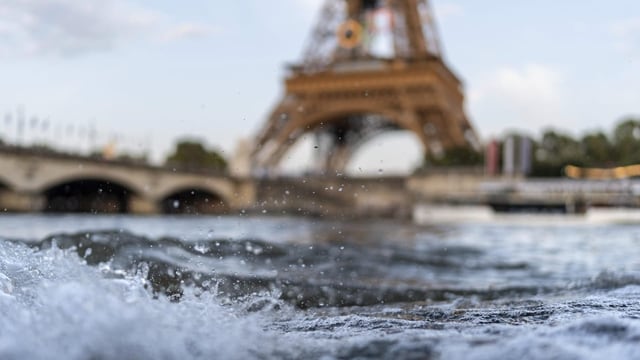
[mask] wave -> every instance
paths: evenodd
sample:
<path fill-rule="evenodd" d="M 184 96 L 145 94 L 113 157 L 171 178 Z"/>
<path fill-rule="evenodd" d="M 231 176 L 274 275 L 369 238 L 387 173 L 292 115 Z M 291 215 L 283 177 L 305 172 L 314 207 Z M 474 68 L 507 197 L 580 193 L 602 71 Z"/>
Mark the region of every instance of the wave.
<path fill-rule="evenodd" d="M 261 293 L 277 293 L 280 299 L 301 308 L 335 306 L 339 307 L 427 301 L 442 301 L 461 296 L 475 296 L 485 299 L 493 299 L 512 294 L 535 294 L 543 290 L 539 287 L 507 286 L 498 289 L 484 290 L 421 282 L 406 278 L 405 269 L 422 269 L 426 274 L 435 271 L 457 271 L 464 268 L 472 272 L 484 267 L 492 269 L 525 269 L 527 264 L 490 263 L 485 265 L 473 260 L 482 254 L 476 249 L 463 247 L 436 248 L 418 252 L 398 247 L 369 247 L 352 244 L 319 244 L 315 245 L 275 244 L 255 239 L 236 240 L 226 239 L 214 239 L 189 242 L 169 237 L 153 239 L 121 231 L 103 231 L 91 233 L 57 234 L 29 244 L 39 250 L 62 249 L 74 252 L 89 265 L 100 266 L 110 276 L 139 273 L 146 279 L 148 287 L 156 295 L 162 294 L 176 301 L 180 299 L 185 287 L 195 287 L 206 291 L 213 290 L 221 297 L 234 300 Z"/>
<path fill-rule="evenodd" d="M 256 239 L 213 239 L 190 241 L 169 237 L 154 239 L 120 231 L 104 231 L 92 233 L 58 234 L 36 242 L 0 241 L 0 358 L 50 358 L 53 353 L 72 359 L 101 358 L 348 358 L 425 358 L 480 359 L 503 358 L 545 359 L 601 358 L 611 352 L 614 358 L 631 358 L 638 352 L 640 277 L 633 273 L 603 272 L 591 278 L 562 285 L 553 283 L 533 285 L 506 282 L 501 286 L 457 286 L 426 280 L 416 282 L 400 275 L 410 267 L 419 272 L 470 276 L 474 281 L 495 270 L 500 274 L 529 273 L 532 265 L 485 260 L 485 253 L 470 246 L 433 247 L 415 251 L 398 246 L 359 246 L 349 243 L 304 245 L 298 244 L 274 244 Z"/>
<path fill-rule="evenodd" d="M 256 239 L 214 239 L 186 241 L 170 237 L 153 239 L 122 231 L 101 231 L 91 233 L 59 234 L 28 244 L 42 253 L 58 248 L 78 255 L 86 264 L 99 267 L 106 277 L 121 278 L 137 274 L 145 279 L 145 286 L 155 296 L 164 296 L 174 301 L 180 301 L 186 288 L 196 288 L 200 292 L 212 292 L 225 301 L 239 301 L 261 295 L 303 308 L 366 306 L 400 303 L 449 302 L 459 298 L 473 298 L 479 301 L 493 301 L 536 296 L 615 289 L 631 285 L 640 285 L 640 277 L 631 274 L 603 273 L 592 279 L 581 280 L 570 283 L 534 281 L 520 283 L 516 281 L 506 282 L 498 286 L 482 284 L 482 273 L 523 273 L 525 277 L 531 277 L 530 265 L 526 263 L 491 261 L 482 258 L 483 253 L 477 249 L 463 246 L 451 246 L 445 249 L 435 247 L 418 252 L 401 247 L 324 244 L 311 245 L 270 243 Z M 472 281 L 452 282 L 432 280 L 434 275 L 464 278 L 466 273 Z M 269 301 L 258 301 L 247 307 L 255 310 L 275 306 Z M 0 287 L 8 288 L 12 285 L 0 277 Z M 475 280 L 478 285 L 468 285 Z"/>

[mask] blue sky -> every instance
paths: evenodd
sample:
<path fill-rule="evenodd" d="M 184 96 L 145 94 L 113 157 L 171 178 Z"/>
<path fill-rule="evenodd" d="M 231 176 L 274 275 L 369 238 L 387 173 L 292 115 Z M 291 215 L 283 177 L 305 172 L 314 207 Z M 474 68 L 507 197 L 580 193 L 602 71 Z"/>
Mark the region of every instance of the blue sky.
<path fill-rule="evenodd" d="M 195 136 L 231 154 L 238 139 L 254 135 L 281 94 L 285 64 L 299 61 L 322 0 L 248 0 L 227 2 L 204 0 L 179 1 L 157 0 L 1 0 L 0 5 L 0 117 L 23 105 L 28 118 L 49 119 L 50 129 L 28 127 L 20 141 L 46 140 L 61 146 L 85 149 L 92 145 L 101 145 L 116 137 L 117 148 L 128 151 L 151 151 L 154 159 L 162 158 L 170 149 L 176 137 Z M 577 133 L 595 129 L 608 129 L 624 116 L 640 114 L 640 2 L 632 0 L 591 1 L 587 0 L 491 1 L 463 0 L 433 0 L 447 61 L 466 83 L 468 115 L 484 140 L 513 129 L 536 134 L 549 126 Z M 351 169 L 400 171 L 416 164 L 421 149 L 411 135 L 402 134 L 376 138 L 357 155 Z M 15 123 L 0 119 L 0 137 L 16 141 Z M 310 150 L 295 153 L 289 162 L 298 165 Z M 92 142 L 85 135 L 88 127 L 96 128 L 98 135 Z"/>

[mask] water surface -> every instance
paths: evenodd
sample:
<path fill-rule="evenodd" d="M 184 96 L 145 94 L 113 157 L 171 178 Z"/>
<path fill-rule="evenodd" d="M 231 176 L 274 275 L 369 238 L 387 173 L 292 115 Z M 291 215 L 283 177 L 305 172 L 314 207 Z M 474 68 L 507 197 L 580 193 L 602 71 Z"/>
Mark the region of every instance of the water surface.
<path fill-rule="evenodd" d="M 47 358 L 90 359 L 145 358 L 154 359 L 267 358 L 566 359 L 633 358 L 640 354 L 640 225 L 570 223 L 484 223 L 419 226 L 399 221 L 346 222 L 311 219 L 236 217 L 167 217 L 1 215 L 0 225 L 0 359 Z"/>

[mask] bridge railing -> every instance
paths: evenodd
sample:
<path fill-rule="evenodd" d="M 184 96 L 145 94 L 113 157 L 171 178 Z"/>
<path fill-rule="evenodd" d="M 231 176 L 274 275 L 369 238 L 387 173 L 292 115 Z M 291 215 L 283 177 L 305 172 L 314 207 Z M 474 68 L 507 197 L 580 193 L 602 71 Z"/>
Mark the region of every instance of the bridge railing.
<path fill-rule="evenodd" d="M 228 176 L 228 171 L 224 170 L 207 169 L 191 167 L 177 166 L 158 165 L 145 162 L 121 159 L 108 159 L 97 156 L 88 156 L 80 154 L 68 153 L 56 151 L 54 149 L 34 147 L 23 147 L 11 145 L 0 144 L 0 155 L 5 154 L 21 156 L 28 156 L 82 162 L 86 162 L 142 169 L 162 171 L 168 171 L 201 175 L 224 176 Z"/>

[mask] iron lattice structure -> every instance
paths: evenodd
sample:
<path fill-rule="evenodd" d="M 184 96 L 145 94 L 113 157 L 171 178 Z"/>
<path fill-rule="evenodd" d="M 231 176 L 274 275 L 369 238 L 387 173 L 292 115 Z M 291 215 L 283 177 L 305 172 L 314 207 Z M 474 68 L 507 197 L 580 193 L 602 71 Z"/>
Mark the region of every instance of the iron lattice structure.
<path fill-rule="evenodd" d="M 351 157 L 362 144 L 380 133 L 397 130 L 409 130 L 417 136 L 424 147 L 424 151 L 438 156 L 448 149 L 459 147 L 478 147 L 477 137 L 464 112 L 464 98 L 461 82 L 443 61 L 443 55 L 432 11 L 427 0 L 326 0 L 318 23 L 313 32 L 302 63 L 291 67 L 286 82 L 286 94 L 270 115 L 266 124 L 257 137 L 252 155 L 254 169 L 273 169 L 294 143 L 307 133 L 315 133 L 318 146 L 318 171 L 327 174 L 343 172 Z"/>

